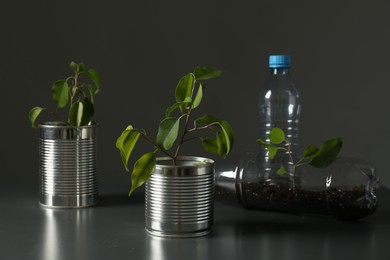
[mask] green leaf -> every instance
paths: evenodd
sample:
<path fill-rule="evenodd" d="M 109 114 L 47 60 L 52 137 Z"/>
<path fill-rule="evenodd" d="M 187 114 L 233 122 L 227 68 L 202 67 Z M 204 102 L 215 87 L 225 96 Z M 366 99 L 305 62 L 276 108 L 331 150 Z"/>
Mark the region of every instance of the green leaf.
<path fill-rule="evenodd" d="M 216 141 L 217 147 L 218 149 L 216 154 L 222 157 L 225 157 L 228 148 L 227 147 L 223 140 L 224 138 L 223 133 L 221 132 L 216 132 Z"/>
<path fill-rule="evenodd" d="M 180 107 L 184 107 L 184 109 L 189 106 L 189 103 L 190 105 L 192 101 L 190 97 L 186 97 L 188 98 L 185 98 L 185 100 L 181 102 L 177 102 L 170 107 L 169 106 L 167 110 L 166 111 L 166 117 L 170 117 L 171 113 L 175 110 Z"/>
<path fill-rule="evenodd" d="M 52 96 L 57 105 L 58 108 L 62 108 L 66 106 L 68 104 L 69 96 L 69 88 L 67 82 L 64 80 L 59 80 L 54 83 L 52 87 Z"/>
<path fill-rule="evenodd" d="M 129 197 L 134 191 L 134 190 L 144 184 L 152 175 L 154 171 L 156 164 L 156 158 L 155 153 L 151 152 L 152 153 L 147 153 L 141 156 L 141 158 L 135 163 L 132 174 L 132 185 L 131 189 L 129 193 Z"/>
<path fill-rule="evenodd" d="M 268 156 L 270 159 L 274 159 L 279 149 L 278 147 L 274 146 L 270 146 L 266 149 L 268 149 Z"/>
<path fill-rule="evenodd" d="M 210 127 L 217 128 L 218 131 L 217 134 L 217 138 L 213 144 L 217 146 L 219 152 L 215 154 L 217 154 L 223 157 L 224 157 L 228 154 L 229 154 L 233 146 L 234 141 L 233 132 L 231 127 L 229 123 L 223 120 L 220 120 L 210 115 L 206 115 L 199 118 L 195 119 L 194 123 L 196 127 L 205 126 L 211 125 L 210 126 Z M 219 131 L 222 134 L 218 134 Z M 209 139 L 205 139 L 208 140 L 209 142 Z"/>
<path fill-rule="evenodd" d="M 90 99 L 93 104 L 94 102 L 94 94 L 96 94 L 96 89 L 92 84 L 88 84 L 87 87 L 89 91 L 90 95 Z"/>
<path fill-rule="evenodd" d="M 121 136 L 117 139 L 116 143 L 116 147 L 120 150 L 122 161 L 127 172 L 128 171 L 129 173 L 128 163 L 130 156 L 131 155 L 135 145 L 139 139 L 140 133 L 136 131 L 133 131 L 133 127 L 132 126 L 128 126 L 125 131 L 122 132 Z"/>
<path fill-rule="evenodd" d="M 83 113 L 83 103 L 79 101 L 74 103 L 73 103 L 70 109 L 69 118 L 69 124 L 72 126 L 80 126 L 81 124 Z"/>
<path fill-rule="evenodd" d="M 194 71 L 195 76 L 196 80 L 206 80 L 220 77 L 223 73 L 223 71 L 221 70 L 210 67 L 201 67 L 197 66 Z"/>
<path fill-rule="evenodd" d="M 78 64 L 76 62 L 72 61 L 71 60 L 70 67 L 71 69 L 76 72 L 78 71 Z"/>
<path fill-rule="evenodd" d="M 207 139 L 202 139 L 202 144 L 205 151 L 210 152 L 217 155 L 223 157 L 224 159 L 229 152 L 228 142 L 226 142 L 226 138 L 224 133 L 221 131 L 218 132 L 216 132 L 216 139 L 206 138 Z"/>
<path fill-rule="evenodd" d="M 335 160 L 336 160 L 342 146 L 342 138 L 338 137 L 333 139 L 328 140 L 322 145 L 318 151 L 313 157 L 309 164 L 315 167 L 320 168 L 324 168 L 331 164 Z"/>
<path fill-rule="evenodd" d="M 82 101 L 83 106 L 82 115 L 81 119 L 80 126 L 88 125 L 91 121 L 93 117 L 94 113 L 94 108 L 93 104 L 88 98 L 84 97 Z"/>
<path fill-rule="evenodd" d="M 87 125 L 90 123 L 94 113 L 94 108 L 92 102 L 87 98 L 83 98 L 83 99 L 80 103 L 80 101 L 76 102 L 71 106 L 69 116 L 69 121 L 70 125 L 75 126 L 82 126 Z"/>
<path fill-rule="evenodd" d="M 35 122 L 37 118 L 43 110 L 44 110 L 47 108 L 35 107 L 31 109 L 28 116 L 29 118 L 29 120 L 33 128 L 37 128 L 37 125 L 36 127 Z"/>
<path fill-rule="evenodd" d="M 180 103 L 187 104 L 187 105 L 192 102 L 192 98 L 191 97 L 187 97 L 184 99 L 185 100 Z"/>
<path fill-rule="evenodd" d="M 96 87 L 96 89 L 94 93 L 95 94 L 97 94 L 100 90 L 100 86 L 101 80 L 100 82 L 100 77 L 96 70 L 92 69 L 89 69 L 87 72 L 87 73 L 91 79 L 94 83 Z"/>
<path fill-rule="evenodd" d="M 82 62 L 78 64 L 77 72 L 80 73 L 84 72 L 85 68 L 85 66 L 83 62 Z"/>
<path fill-rule="evenodd" d="M 226 137 L 225 133 L 222 131 L 216 133 L 217 138 L 216 139 L 218 147 L 218 151 L 217 155 L 222 156 L 220 157 L 225 158 L 229 153 L 231 149 L 230 150 L 230 145 L 229 141 Z"/>
<path fill-rule="evenodd" d="M 177 102 L 171 106 L 167 108 L 166 113 L 165 112 L 166 117 L 170 117 L 171 113 L 184 104 L 182 103 L 184 102 Z"/>
<path fill-rule="evenodd" d="M 279 144 L 283 142 L 285 139 L 285 135 L 282 129 L 277 127 L 273 127 L 275 128 L 272 128 L 269 134 L 269 138 L 271 143 L 275 144 Z"/>
<path fill-rule="evenodd" d="M 160 123 L 156 139 L 156 142 L 158 146 L 163 148 L 164 150 L 168 150 L 172 147 L 178 136 L 179 130 L 179 124 L 180 118 L 170 117 L 163 119 Z"/>
<path fill-rule="evenodd" d="M 279 170 L 278 168 L 277 172 L 278 175 L 282 175 L 286 173 L 287 173 L 287 172 L 284 166 L 282 165 L 284 164 L 281 164 Z"/>
<path fill-rule="evenodd" d="M 306 158 L 313 157 L 319 150 L 320 149 L 314 146 L 310 145 L 306 147 L 304 151 L 303 157 Z"/>
<path fill-rule="evenodd" d="M 77 64 L 76 62 L 72 61 L 70 64 L 70 68 L 74 71 L 80 73 L 84 72 L 85 67 L 84 63 L 80 62 L 82 63 Z"/>
<path fill-rule="evenodd" d="M 268 156 L 270 159 L 274 159 L 275 155 L 276 157 L 277 152 L 280 148 L 277 147 L 272 144 L 266 142 L 261 139 L 258 139 L 257 142 L 257 144 L 261 145 L 266 148 L 266 149 L 268 152 Z"/>
<path fill-rule="evenodd" d="M 203 148 L 207 151 L 211 153 L 219 155 L 219 146 L 217 142 L 218 141 L 210 138 L 206 138 L 208 139 L 203 139 L 202 142 Z"/>
<path fill-rule="evenodd" d="M 214 124 L 220 121 L 212 115 L 205 114 L 207 115 L 205 115 L 194 120 L 194 122 L 195 126 L 199 126 L 206 125 Z"/>
<path fill-rule="evenodd" d="M 116 148 L 120 150 L 121 152 L 124 151 L 124 141 L 126 140 L 127 136 L 134 128 L 133 129 L 132 125 L 129 125 L 121 134 L 117 139 L 116 144 Z"/>
<path fill-rule="evenodd" d="M 191 98 L 191 97 L 193 86 L 195 79 L 194 74 L 190 73 L 181 78 L 177 84 L 175 94 L 177 103 L 178 102 L 182 102 L 187 98 Z"/>
<path fill-rule="evenodd" d="M 194 99 L 193 105 L 193 109 L 194 108 L 198 107 L 201 102 L 203 95 L 203 85 L 201 84 L 199 84 L 199 87 L 196 95 Z"/>
<path fill-rule="evenodd" d="M 221 141 L 224 147 L 226 148 L 225 153 L 226 154 L 222 155 L 224 157 L 231 152 L 234 142 L 234 137 L 232 128 L 228 122 L 223 120 L 219 120 L 219 125 L 222 131 L 223 135 L 222 137 L 221 135 Z"/>

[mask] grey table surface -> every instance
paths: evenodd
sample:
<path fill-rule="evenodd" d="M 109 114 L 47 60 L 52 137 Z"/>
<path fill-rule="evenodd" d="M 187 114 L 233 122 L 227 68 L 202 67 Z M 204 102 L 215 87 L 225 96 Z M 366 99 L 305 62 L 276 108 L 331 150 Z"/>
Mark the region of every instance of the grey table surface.
<path fill-rule="evenodd" d="M 379 206 L 376 213 L 359 221 L 347 222 L 327 217 L 290 214 L 272 212 L 247 210 L 240 207 L 223 203 L 217 199 L 215 207 L 215 222 L 212 234 L 206 237 L 181 239 L 167 239 L 150 236 L 144 231 L 144 207 L 143 194 L 139 193 L 131 198 L 127 197 L 128 186 L 102 186 L 100 194 L 100 203 L 95 207 L 73 210 L 48 209 L 39 206 L 37 202 L 38 187 L 5 186 L 0 189 L 0 260 L 25 259 L 33 260 L 82 259 L 215 259 L 270 259 L 274 260 L 285 259 L 390 259 L 390 190 L 382 187 L 378 192 Z"/>

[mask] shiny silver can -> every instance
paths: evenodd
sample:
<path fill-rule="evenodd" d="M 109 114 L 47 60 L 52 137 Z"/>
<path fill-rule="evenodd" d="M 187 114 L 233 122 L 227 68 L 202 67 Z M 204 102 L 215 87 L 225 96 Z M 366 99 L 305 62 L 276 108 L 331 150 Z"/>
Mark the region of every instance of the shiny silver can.
<path fill-rule="evenodd" d="M 39 189 L 40 195 L 39 202 L 42 206 L 60 208 L 75 208 L 88 207 L 94 205 L 98 202 L 98 188 L 96 158 L 96 138 L 98 124 L 78 127 L 72 126 L 67 126 L 58 122 L 47 122 L 49 123 L 39 124 Z"/>
<path fill-rule="evenodd" d="M 196 237 L 206 235 L 212 231 L 214 211 L 214 161 L 206 158 L 196 157 L 179 157 L 176 165 L 172 165 L 172 160 L 167 157 L 157 158 L 157 163 L 155 171 L 146 184 L 145 191 L 145 219 L 147 232 L 153 235 L 165 237 Z"/>

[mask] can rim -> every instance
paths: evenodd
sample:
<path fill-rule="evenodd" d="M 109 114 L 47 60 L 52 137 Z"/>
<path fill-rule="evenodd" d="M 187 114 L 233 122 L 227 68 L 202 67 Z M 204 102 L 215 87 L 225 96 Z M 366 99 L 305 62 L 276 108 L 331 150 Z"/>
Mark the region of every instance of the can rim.
<path fill-rule="evenodd" d="M 41 128 L 60 129 L 77 129 L 90 128 L 94 128 L 99 126 L 99 123 L 95 122 L 93 122 L 89 125 L 83 126 L 74 126 L 66 125 L 66 123 L 59 121 L 47 121 L 49 122 L 38 123 L 38 127 Z"/>
<path fill-rule="evenodd" d="M 189 156 L 180 156 L 177 158 L 177 162 L 182 162 L 187 161 L 191 164 L 183 164 L 173 165 L 171 164 L 172 160 L 172 158 L 168 157 L 157 157 L 156 160 L 156 168 L 172 169 L 183 168 L 190 168 L 209 167 L 215 165 L 215 161 L 211 159 L 205 157 Z M 163 164 L 164 161 L 169 162 L 169 164 Z"/>

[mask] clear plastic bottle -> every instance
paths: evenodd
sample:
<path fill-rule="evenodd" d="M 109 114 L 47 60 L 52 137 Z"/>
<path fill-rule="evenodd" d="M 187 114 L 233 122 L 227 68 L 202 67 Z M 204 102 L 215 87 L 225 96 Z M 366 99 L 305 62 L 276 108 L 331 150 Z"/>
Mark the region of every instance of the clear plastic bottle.
<path fill-rule="evenodd" d="M 293 82 L 290 76 L 291 60 L 290 56 L 286 55 L 271 55 L 269 58 L 269 64 L 270 74 L 266 83 L 263 87 L 260 92 L 258 105 L 260 121 L 259 138 L 269 142 L 268 136 L 272 128 L 277 127 L 281 128 L 284 132 L 287 138 L 292 145 L 292 152 L 296 151 L 298 143 L 298 137 L 299 121 L 301 110 L 301 104 L 300 95 Z M 268 153 L 265 148 L 259 147 L 260 157 L 258 160 L 261 176 L 265 182 L 273 181 L 282 183 L 290 180 L 286 176 L 282 177 L 275 173 L 282 163 L 287 170 L 291 166 L 287 153 L 283 155 L 280 153 L 278 157 L 271 161 L 268 157 Z"/>
<path fill-rule="evenodd" d="M 290 186 L 272 185 L 263 182 L 258 179 L 258 152 L 248 152 L 243 155 L 237 155 L 230 160 L 231 164 L 218 169 L 215 176 L 217 199 L 228 202 L 239 203 L 244 207 L 252 209 L 280 211 L 292 213 L 328 215 L 341 219 L 348 220 L 359 219 L 373 214 L 376 210 L 378 203 L 376 189 L 379 185 L 379 179 L 376 174 L 376 168 L 371 164 L 356 158 L 340 158 L 327 168 L 316 168 L 309 166 L 303 166 L 301 170 L 301 182 L 299 187 L 295 190 L 289 188 L 293 184 L 289 182 Z"/>

